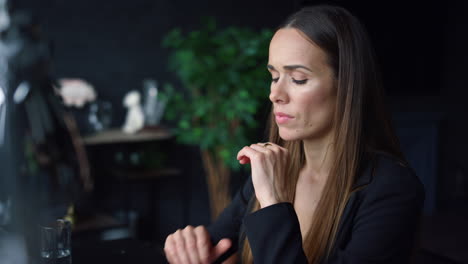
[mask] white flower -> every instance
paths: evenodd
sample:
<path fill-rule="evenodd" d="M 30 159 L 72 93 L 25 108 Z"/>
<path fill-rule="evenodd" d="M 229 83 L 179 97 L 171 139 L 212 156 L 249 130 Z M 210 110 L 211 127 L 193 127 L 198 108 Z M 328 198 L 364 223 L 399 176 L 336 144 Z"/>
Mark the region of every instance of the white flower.
<path fill-rule="evenodd" d="M 57 82 L 59 82 L 60 86 L 57 91 L 57 92 L 62 98 L 66 106 L 74 106 L 80 108 L 88 102 L 93 102 L 96 98 L 96 93 L 92 85 L 83 80 L 79 79 L 61 79 Z"/>

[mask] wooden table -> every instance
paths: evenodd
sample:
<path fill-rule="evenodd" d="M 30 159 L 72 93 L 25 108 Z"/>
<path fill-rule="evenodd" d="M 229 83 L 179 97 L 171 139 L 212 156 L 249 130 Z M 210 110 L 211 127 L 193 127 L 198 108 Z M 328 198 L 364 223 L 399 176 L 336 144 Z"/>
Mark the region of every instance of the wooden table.
<path fill-rule="evenodd" d="M 122 240 L 104 241 L 80 241 L 78 240 L 72 241 L 72 264 L 101 264 L 105 263 L 120 264 L 131 264 L 135 263 L 144 264 L 154 264 L 167 263 L 163 253 L 162 247 L 156 245 L 133 239 L 120 239 Z"/>

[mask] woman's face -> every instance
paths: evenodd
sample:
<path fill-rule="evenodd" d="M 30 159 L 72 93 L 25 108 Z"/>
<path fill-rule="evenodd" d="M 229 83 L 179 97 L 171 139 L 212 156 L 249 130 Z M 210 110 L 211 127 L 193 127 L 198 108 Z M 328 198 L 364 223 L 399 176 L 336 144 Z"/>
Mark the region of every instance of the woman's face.
<path fill-rule="evenodd" d="M 272 76 L 271 90 L 269 97 L 273 104 L 276 123 L 278 125 L 281 138 L 285 140 L 313 140 L 322 139 L 331 134 L 335 103 L 336 91 L 334 74 L 327 62 L 327 55 L 317 46 L 305 38 L 299 30 L 287 27 L 276 32 L 270 43 L 268 69 Z"/>

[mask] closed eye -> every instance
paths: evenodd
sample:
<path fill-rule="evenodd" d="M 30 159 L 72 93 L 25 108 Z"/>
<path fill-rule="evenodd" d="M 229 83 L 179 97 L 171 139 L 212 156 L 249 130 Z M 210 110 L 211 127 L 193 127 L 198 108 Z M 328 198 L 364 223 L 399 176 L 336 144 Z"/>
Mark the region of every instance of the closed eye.
<path fill-rule="evenodd" d="M 275 78 L 272 78 L 272 82 L 276 82 L 275 83 L 279 80 L 279 77 Z"/>
<path fill-rule="evenodd" d="M 298 80 L 292 79 L 294 83 L 298 85 L 302 85 L 307 83 L 308 79 Z"/>

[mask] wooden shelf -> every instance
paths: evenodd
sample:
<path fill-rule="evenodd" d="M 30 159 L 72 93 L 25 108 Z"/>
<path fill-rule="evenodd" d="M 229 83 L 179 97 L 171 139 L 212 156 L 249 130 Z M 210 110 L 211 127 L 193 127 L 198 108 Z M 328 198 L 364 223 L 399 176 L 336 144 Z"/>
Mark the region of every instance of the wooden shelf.
<path fill-rule="evenodd" d="M 102 131 L 95 134 L 83 137 L 83 141 L 85 145 L 100 145 L 104 144 L 127 143 L 135 143 L 149 141 L 155 141 L 168 139 L 173 136 L 169 129 L 161 127 L 157 127 L 153 128 L 146 128 L 134 134 L 130 134 L 124 133 L 121 129 L 117 128 Z"/>

